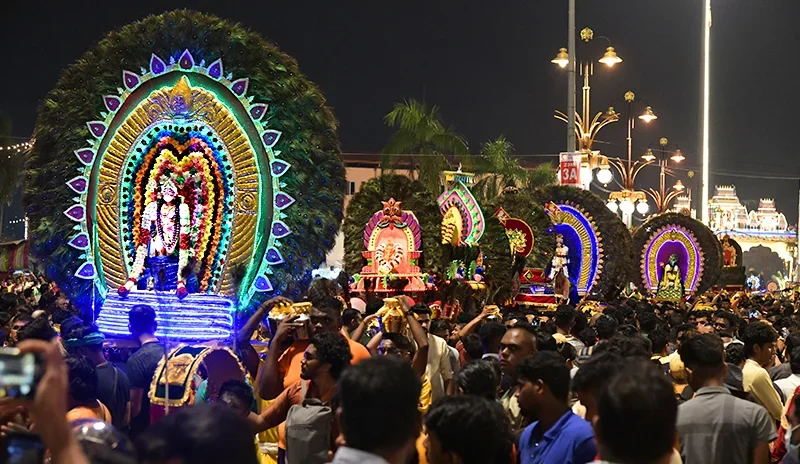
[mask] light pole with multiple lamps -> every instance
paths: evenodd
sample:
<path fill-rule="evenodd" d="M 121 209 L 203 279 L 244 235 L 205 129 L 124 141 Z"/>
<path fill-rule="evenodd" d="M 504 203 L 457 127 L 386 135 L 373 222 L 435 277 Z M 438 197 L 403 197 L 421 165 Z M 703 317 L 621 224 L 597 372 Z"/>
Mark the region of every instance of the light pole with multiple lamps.
<path fill-rule="evenodd" d="M 607 206 L 615 212 L 619 209 L 623 215 L 623 220 L 630 229 L 632 225 L 632 217 L 634 210 L 645 216 L 649 210 L 646 193 L 641 191 L 636 191 L 634 187 L 636 177 L 643 167 L 650 164 L 653 160 L 632 160 L 632 133 L 635 127 L 635 119 L 633 113 L 634 105 L 639 102 L 632 91 L 628 91 L 623 96 L 627 109 L 627 136 L 626 140 L 627 160 L 610 160 L 609 164 L 617 170 L 621 177 L 622 191 L 610 192 Z M 637 117 L 645 123 L 649 123 L 657 118 L 651 107 L 646 105 L 643 113 Z M 606 184 L 612 180 L 611 176 L 602 179 L 598 172 L 598 181 Z M 616 113 L 612 106 L 607 112 Z"/>
<path fill-rule="evenodd" d="M 584 82 L 582 96 L 582 111 L 579 115 L 576 109 L 574 113 L 574 130 L 577 137 L 577 150 L 582 154 L 581 171 L 581 181 L 587 190 L 592 178 L 592 170 L 600 168 L 599 175 L 605 176 L 610 173 L 607 159 L 598 151 L 592 150 L 592 144 L 599 131 L 606 125 L 617 121 L 620 117 L 614 112 L 599 112 L 591 119 L 590 100 L 590 77 L 594 71 L 594 63 L 590 61 L 581 61 L 580 67 Z M 598 36 L 608 42 L 608 47 L 603 55 L 598 61 L 610 68 L 622 61 L 611 45 L 609 39 L 603 36 Z M 570 56 L 567 49 L 561 48 L 558 54 L 551 62 L 563 68 L 573 64 L 575 57 Z M 583 42 L 588 43 L 595 38 L 593 31 L 587 27 L 580 31 L 580 37 Z M 555 113 L 555 117 L 569 124 L 573 118 L 569 115 L 557 110 Z M 575 146 L 568 146 L 567 150 L 576 150 Z M 574 92 L 573 88 L 567 92 Z"/>
<path fill-rule="evenodd" d="M 670 160 L 676 163 L 682 162 L 685 158 L 675 144 L 676 149 L 669 158 L 667 149 L 670 143 L 666 137 L 662 137 L 659 141 L 660 150 L 658 158 L 649 147 L 646 152 L 642 157 L 646 162 L 651 163 L 657 160 L 660 167 L 659 189 L 658 191 L 652 188 L 647 189 L 646 192 L 653 200 L 657 209 L 658 213 L 663 213 L 669 210 L 669 203 L 684 192 L 685 187 L 679 178 L 669 190 L 666 189 L 666 175 L 674 176 L 674 172 L 667 166 Z"/>

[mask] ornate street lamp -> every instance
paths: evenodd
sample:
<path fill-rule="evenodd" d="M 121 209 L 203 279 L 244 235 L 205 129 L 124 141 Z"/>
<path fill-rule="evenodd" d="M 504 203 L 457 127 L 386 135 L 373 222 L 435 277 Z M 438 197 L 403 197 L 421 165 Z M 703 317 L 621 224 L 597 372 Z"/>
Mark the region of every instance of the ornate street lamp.
<path fill-rule="evenodd" d="M 674 176 L 674 171 L 667 166 L 670 160 L 676 163 L 682 162 L 685 158 L 678 147 L 671 156 L 668 156 L 667 148 L 670 144 L 667 138 L 663 137 L 659 141 L 660 149 L 658 159 L 658 163 L 660 168 L 659 185 L 659 191 L 652 188 L 647 189 L 645 193 L 653 199 L 658 213 L 663 213 L 669 210 L 669 206 L 670 202 L 682 194 L 685 188 L 680 179 L 669 189 L 666 188 L 666 175 Z M 647 159 L 649 163 L 657 158 L 649 147 L 647 151 L 641 158 Z"/>
<path fill-rule="evenodd" d="M 620 118 L 616 113 L 599 112 L 592 119 L 590 105 L 590 77 L 594 71 L 594 65 L 592 61 L 580 61 L 580 68 L 584 81 L 582 96 L 582 113 L 575 112 L 575 133 L 578 144 L 577 150 L 582 154 L 582 178 L 587 177 L 583 180 L 584 188 L 588 189 L 592 179 L 592 171 L 600 167 L 601 153 L 592 149 L 592 145 L 599 131 L 608 124 L 615 122 Z M 597 61 L 611 67 L 622 62 L 621 58 L 617 55 L 608 38 L 601 36 L 597 37 L 608 42 L 605 54 Z M 564 69 L 574 57 L 570 57 L 565 48 L 560 48 L 558 54 L 551 62 Z M 594 39 L 594 32 L 588 27 L 580 31 L 580 39 L 587 44 Z M 570 117 L 563 112 L 556 110 L 554 114 L 556 118 L 570 124 Z M 575 150 L 575 147 L 567 147 L 568 150 Z"/>

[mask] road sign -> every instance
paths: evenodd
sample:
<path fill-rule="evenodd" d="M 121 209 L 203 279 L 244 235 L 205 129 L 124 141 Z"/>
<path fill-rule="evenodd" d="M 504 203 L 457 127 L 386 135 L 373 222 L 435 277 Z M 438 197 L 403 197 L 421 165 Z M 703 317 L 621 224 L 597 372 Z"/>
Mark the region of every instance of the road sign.
<path fill-rule="evenodd" d="M 580 174 L 581 172 L 581 154 L 572 152 L 560 152 L 559 172 L 560 184 L 563 185 L 568 185 L 580 188 L 581 184 Z"/>

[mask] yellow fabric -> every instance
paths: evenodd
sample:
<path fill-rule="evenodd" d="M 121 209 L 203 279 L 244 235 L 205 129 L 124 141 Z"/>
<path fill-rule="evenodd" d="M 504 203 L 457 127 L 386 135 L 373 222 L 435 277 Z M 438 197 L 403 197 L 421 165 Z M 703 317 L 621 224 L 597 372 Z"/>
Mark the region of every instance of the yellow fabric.
<path fill-rule="evenodd" d="M 427 413 L 431 405 L 432 401 L 432 393 L 431 384 L 426 374 L 422 376 L 422 387 L 419 399 L 419 403 L 418 408 L 423 416 Z"/>
<path fill-rule="evenodd" d="M 749 358 L 742 369 L 743 377 L 743 385 L 745 392 L 752 394 L 758 404 L 762 405 L 769 413 L 772 418 L 777 421 L 781 420 L 783 413 L 783 406 L 779 395 L 775 389 L 767 371 L 756 362 Z"/>
<path fill-rule="evenodd" d="M 416 448 L 418 455 L 418 464 L 428 464 L 427 455 L 425 445 L 426 433 L 421 433 L 416 442 Z"/>
<path fill-rule="evenodd" d="M 260 433 L 256 435 L 256 446 L 259 464 L 277 464 L 277 450 L 275 456 L 262 452 L 260 449 L 261 444 L 272 444 L 276 450 L 279 437 L 278 434 L 278 427 L 276 427 Z M 266 408 L 269 405 L 270 401 L 263 400 L 258 393 L 256 388 L 254 388 L 254 392 L 259 412 Z M 256 385 L 256 380 L 252 376 L 248 374 L 248 377 L 252 385 Z"/>

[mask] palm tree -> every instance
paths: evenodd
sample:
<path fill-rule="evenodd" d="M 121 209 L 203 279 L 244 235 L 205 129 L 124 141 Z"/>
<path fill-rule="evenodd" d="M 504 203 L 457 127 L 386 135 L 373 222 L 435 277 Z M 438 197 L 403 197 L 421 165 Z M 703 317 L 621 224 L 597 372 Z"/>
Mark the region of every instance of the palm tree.
<path fill-rule="evenodd" d="M 383 118 L 388 126 L 396 129 L 383 151 L 382 170 L 390 172 L 394 171 L 405 157 L 413 180 L 416 176 L 422 184 L 434 194 L 438 194 L 439 190 L 441 173 L 449 167 L 448 155 L 453 155 L 459 160 L 469 153 L 467 142 L 450 126 L 445 126 L 440 119 L 439 109 L 436 105 L 429 107 L 426 103 L 411 99 L 394 105 L 393 109 Z"/>
<path fill-rule="evenodd" d="M 557 178 L 551 163 L 543 163 L 530 171 L 521 166 L 518 159 L 514 157 L 514 146 L 502 135 L 496 139 L 483 144 L 480 154 L 472 159 L 467 168 L 477 173 L 480 179 L 472 188 L 473 193 L 480 203 L 494 199 L 508 186 L 514 186 L 522 188 L 537 188 L 553 184 Z"/>

